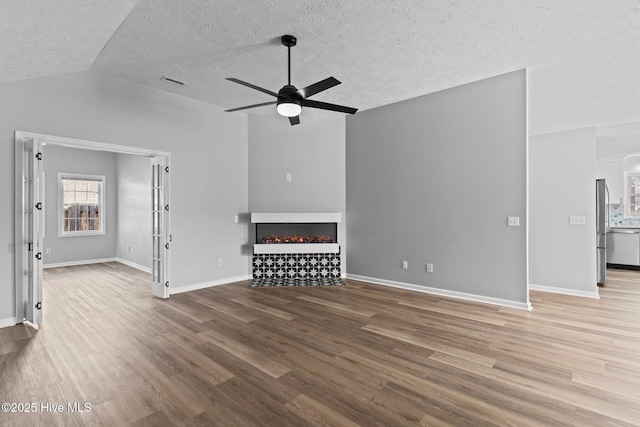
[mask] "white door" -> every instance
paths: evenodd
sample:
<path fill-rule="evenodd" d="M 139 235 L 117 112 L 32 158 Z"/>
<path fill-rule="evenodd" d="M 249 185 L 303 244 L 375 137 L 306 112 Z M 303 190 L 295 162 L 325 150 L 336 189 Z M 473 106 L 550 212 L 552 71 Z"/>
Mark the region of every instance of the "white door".
<path fill-rule="evenodd" d="M 151 157 L 152 173 L 152 239 L 153 243 L 152 256 L 152 294 L 157 297 L 162 298 L 169 298 L 169 273 L 168 262 L 171 239 L 169 232 L 169 215 L 168 194 L 168 173 L 169 171 L 167 157 L 161 156 Z"/>
<path fill-rule="evenodd" d="M 16 171 L 16 178 L 22 182 L 21 188 L 16 195 L 16 211 L 17 215 L 16 234 L 16 278 L 19 282 L 20 294 L 17 298 L 21 298 L 24 309 L 22 313 L 17 313 L 18 317 L 37 325 L 42 322 L 42 263 L 43 191 L 41 187 L 43 180 L 42 155 L 42 144 L 39 140 L 30 138 L 16 141 L 16 155 L 21 157 L 20 161 L 21 169 Z"/>

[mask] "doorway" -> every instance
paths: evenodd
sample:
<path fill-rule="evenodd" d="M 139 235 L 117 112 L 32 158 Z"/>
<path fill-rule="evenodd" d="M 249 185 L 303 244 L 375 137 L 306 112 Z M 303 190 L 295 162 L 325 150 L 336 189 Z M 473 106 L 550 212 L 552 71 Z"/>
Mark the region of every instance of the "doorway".
<path fill-rule="evenodd" d="M 151 295 L 161 298 L 168 298 L 170 270 L 169 265 L 170 232 L 169 209 L 169 153 L 160 151 L 24 132 L 15 131 L 15 175 L 16 179 L 15 194 L 15 238 L 16 244 L 15 276 L 16 318 L 37 325 L 42 321 L 42 287 L 44 214 L 45 210 L 43 169 L 46 161 L 46 153 L 42 148 L 46 145 L 140 156 L 149 158 L 150 185 L 148 190 L 151 198 L 151 229 L 149 234 L 151 242 Z M 48 208 L 52 211 L 56 210 L 56 204 L 48 200 Z"/>

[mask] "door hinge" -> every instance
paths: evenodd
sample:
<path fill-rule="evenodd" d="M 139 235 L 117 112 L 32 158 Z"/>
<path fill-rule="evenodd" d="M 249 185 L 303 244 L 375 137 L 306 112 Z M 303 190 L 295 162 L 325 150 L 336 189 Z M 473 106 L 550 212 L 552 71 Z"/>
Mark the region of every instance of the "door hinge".
<path fill-rule="evenodd" d="M 42 304 L 41 302 L 37 302 L 35 305 L 35 308 L 39 310 L 42 309 Z"/>
<path fill-rule="evenodd" d="M 39 252 L 35 255 L 35 257 L 37 260 L 41 260 L 42 258 L 42 254 L 43 253 Z"/>
<path fill-rule="evenodd" d="M 29 252 L 33 251 L 33 242 L 28 242 L 28 250 Z"/>
<path fill-rule="evenodd" d="M 39 202 L 37 204 L 36 202 L 35 208 L 38 210 L 42 210 L 42 204 L 43 203 Z"/>
<path fill-rule="evenodd" d="M 43 156 L 41 152 L 39 152 L 35 154 L 36 159 L 38 160 L 42 160 L 43 158 Z"/>
<path fill-rule="evenodd" d="M 166 166 L 165 168 L 165 172 L 168 173 L 169 173 L 169 166 Z"/>

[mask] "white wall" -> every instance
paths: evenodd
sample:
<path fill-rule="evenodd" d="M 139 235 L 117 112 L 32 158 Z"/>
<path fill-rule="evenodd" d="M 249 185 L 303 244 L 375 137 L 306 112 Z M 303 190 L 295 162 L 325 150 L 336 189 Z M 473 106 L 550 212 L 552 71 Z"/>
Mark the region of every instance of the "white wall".
<path fill-rule="evenodd" d="M 529 189 L 530 209 L 530 288 L 570 294 L 594 297 L 598 296 L 596 270 L 596 226 L 595 185 L 596 173 L 595 128 L 588 128 L 530 136 L 529 141 L 530 171 Z M 586 225 L 569 225 L 569 216 L 585 216 Z"/>
<path fill-rule="evenodd" d="M 148 157 L 124 154 L 117 154 L 117 239 L 116 256 L 119 260 L 142 269 L 152 269 L 151 241 L 151 163 Z"/>
<path fill-rule="evenodd" d="M 43 164 L 45 172 L 45 204 L 46 237 L 43 241 L 44 247 L 51 249 L 51 253 L 43 253 L 43 262 L 45 266 L 50 265 L 115 258 L 116 254 L 116 244 L 118 232 L 117 223 L 117 172 L 116 155 L 113 153 L 76 149 L 53 145 L 45 145 L 43 149 Z M 94 236 L 58 237 L 58 225 L 59 221 L 58 204 L 58 172 L 102 175 L 105 176 L 105 199 L 106 211 L 105 235 Z"/>
<path fill-rule="evenodd" d="M 247 115 L 224 113 L 220 107 L 159 90 L 149 88 L 92 71 L 0 84 L 0 195 L 6 200 L 14 200 L 14 134 L 16 130 L 171 152 L 171 215 L 173 242 L 171 249 L 171 292 L 191 286 L 203 286 L 212 282 L 249 275 L 248 256 L 241 254 L 241 248 L 247 241 L 246 227 L 234 223 L 234 215 L 247 212 L 248 156 Z M 0 323 L 15 316 L 14 275 L 14 213 L 13 202 L 0 205 Z M 213 260 L 221 257 L 226 261 L 221 268 Z"/>
<path fill-rule="evenodd" d="M 347 229 L 349 241 L 347 260 L 348 274 L 401 284 L 408 284 L 415 288 L 527 308 L 526 169 L 527 120 L 526 71 L 522 70 L 363 112 L 347 118 Z M 520 227 L 507 227 L 507 216 L 520 216 Z M 434 273 L 426 273 L 426 263 L 434 264 Z M 408 269 L 402 269 L 402 260 L 408 261 Z"/>
<path fill-rule="evenodd" d="M 339 113 L 321 112 L 305 109 L 300 117 L 301 125 L 291 126 L 286 118 L 271 114 L 249 116 L 249 208 L 251 212 L 342 212 L 343 219 L 338 229 L 342 252 L 343 274 L 347 241 L 345 225 L 345 116 Z M 285 176 L 288 172 L 292 174 L 292 182 L 286 182 Z"/>
<path fill-rule="evenodd" d="M 635 173 L 640 172 L 640 155 L 629 155 L 624 158 L 622 163 L 623 175 L 629 173 Z"/>

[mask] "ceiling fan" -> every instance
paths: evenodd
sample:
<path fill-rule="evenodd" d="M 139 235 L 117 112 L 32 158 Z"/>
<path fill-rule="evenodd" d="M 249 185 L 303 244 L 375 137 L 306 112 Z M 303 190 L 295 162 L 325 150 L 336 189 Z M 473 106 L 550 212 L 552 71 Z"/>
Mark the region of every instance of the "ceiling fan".
<path fill-rule="evenodd" d="M 352 114 L 356 113 L 357 109 L 349 107 L 328 103 L 311 100 L 307 98 L 342 83 L 333 77 L 330 77 L 301 89 L 298 89 L 291 84 L 291 47 L 296 46 L 297 41 L 296 37 L 289 35 L 282 35 L 281 40 L 282 44 L 288 48 L 288 84 L 282 87 L 277 93 L 254 85 L 235 78 L 227 78 L 227 80 L 240 84 L 273 96 L 278 100 L 225 110 L 227 112 L 231 112 L 263 106 L 276 104 L 278 113 L 289 118 L 291 125 L 296 125 L 300 123 L 299 116 L 303 107 L 307 107 L 334 111 Z"/>

